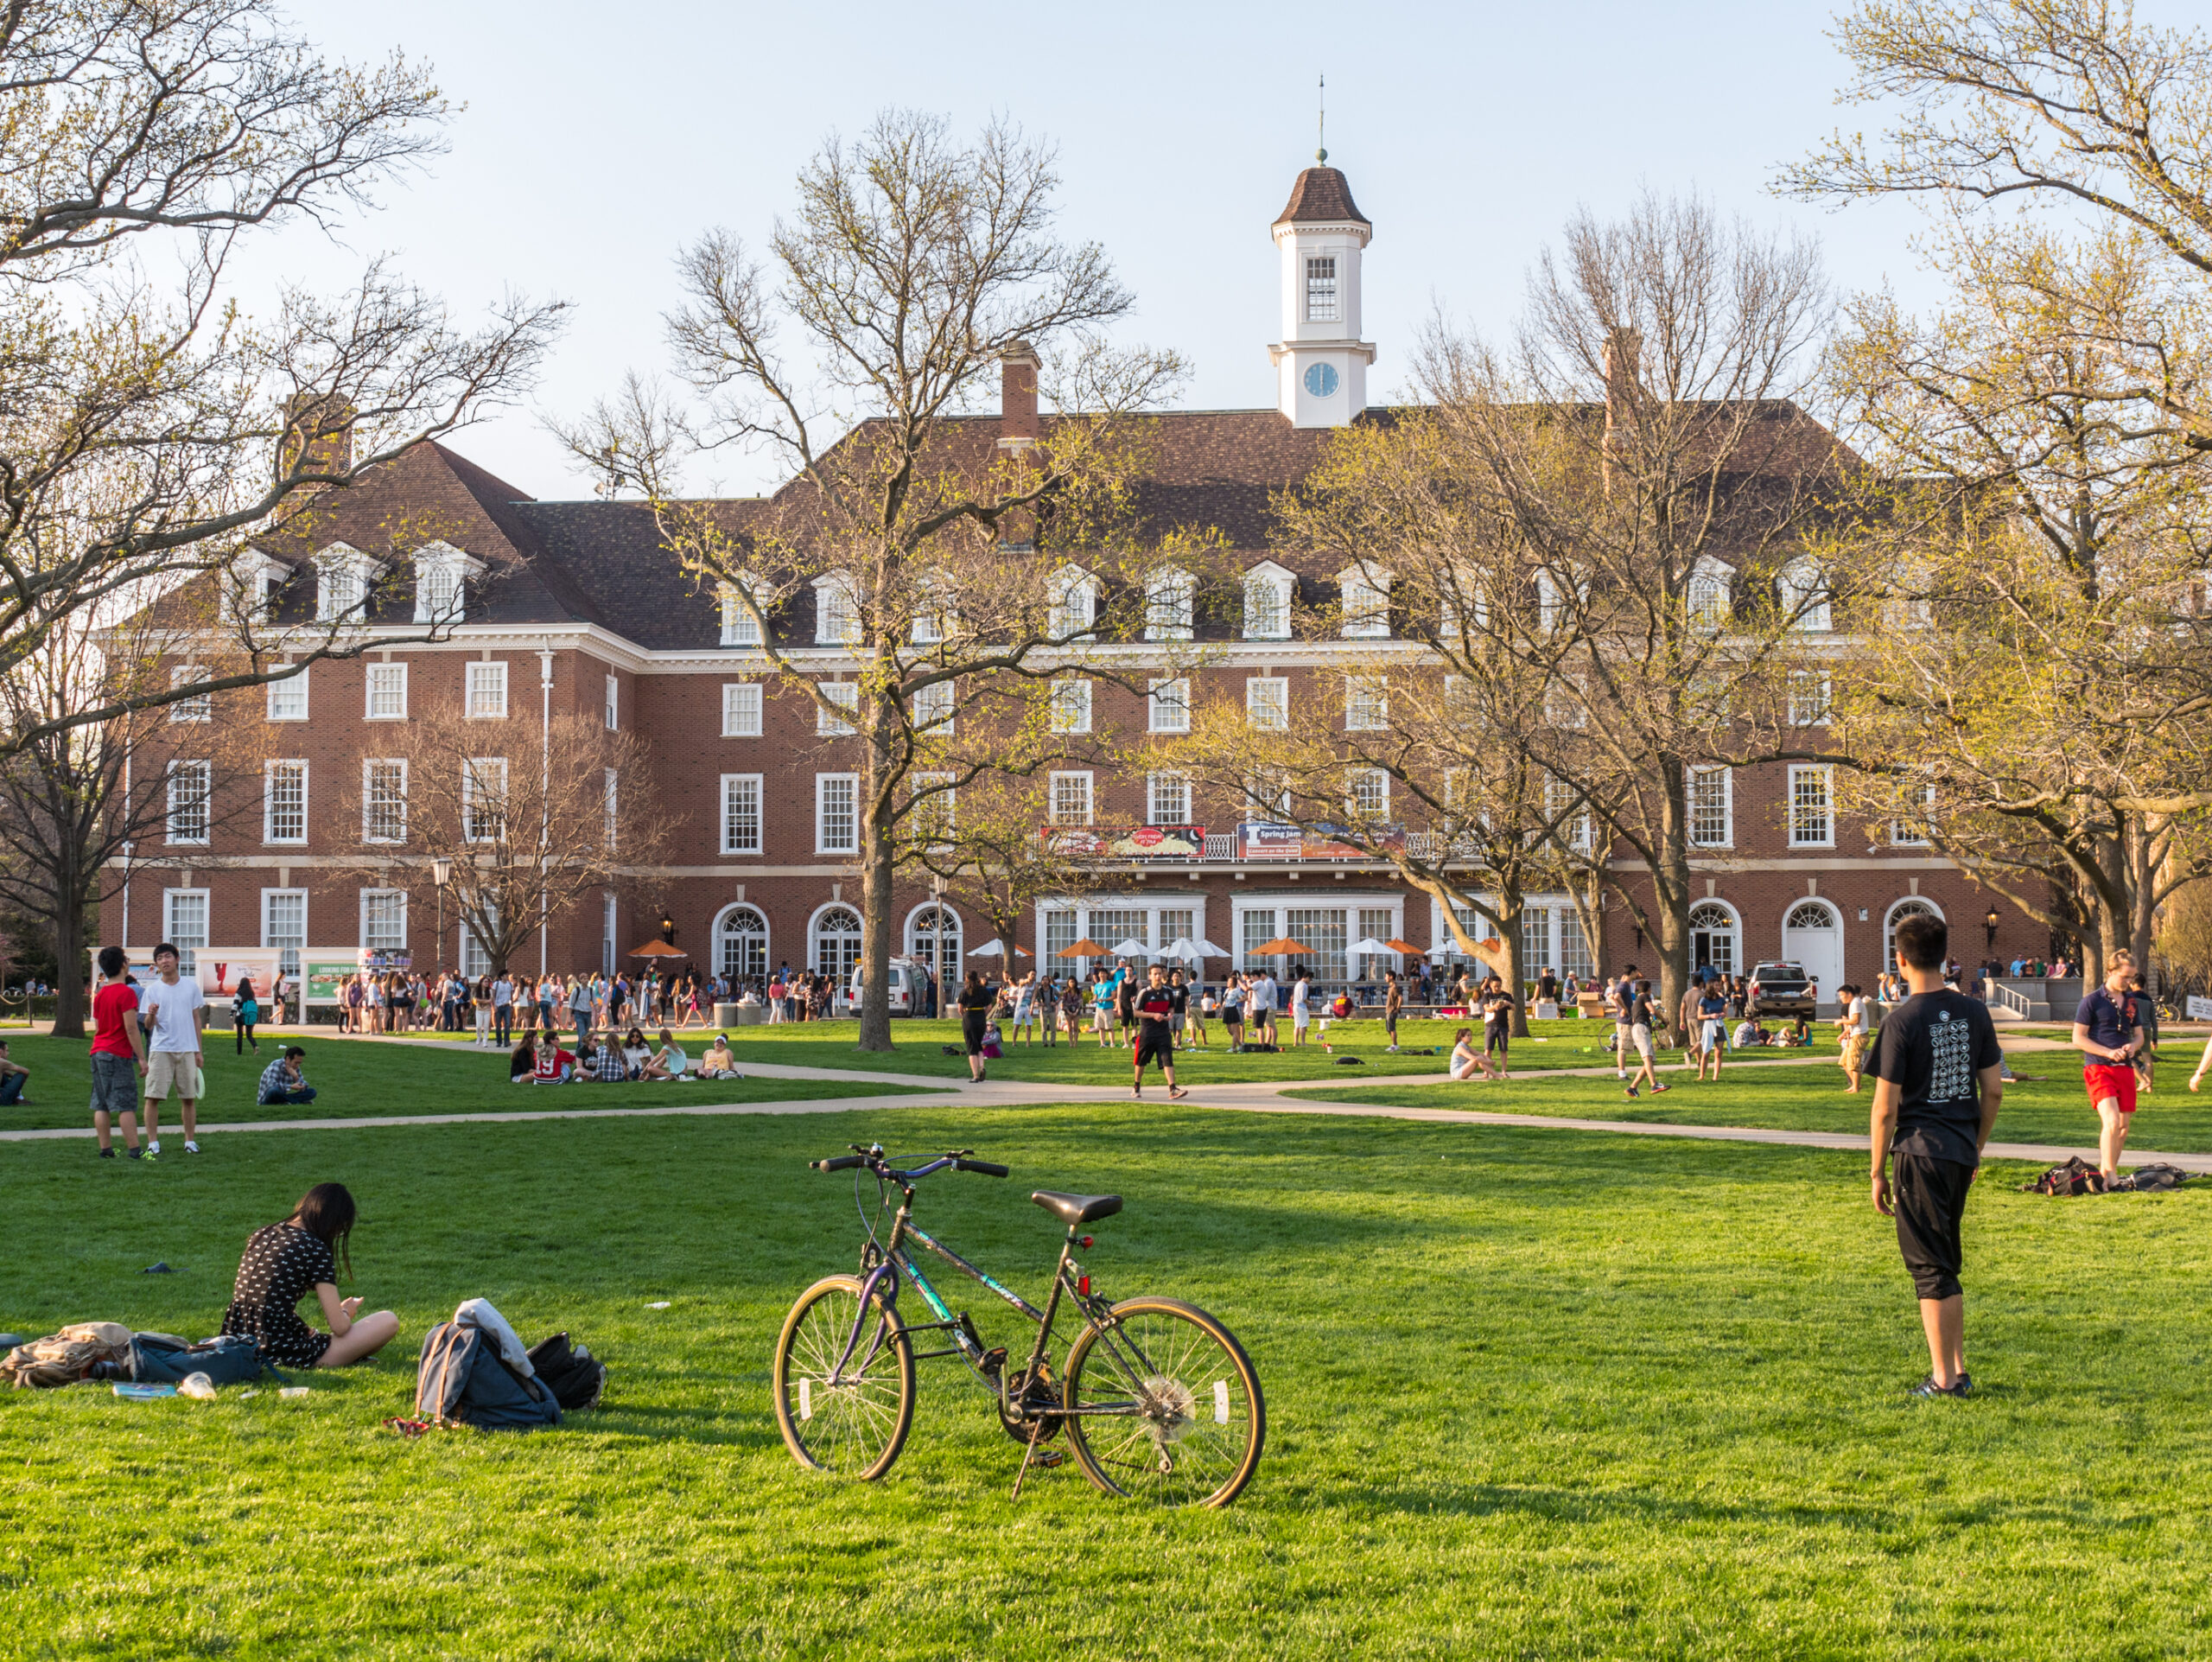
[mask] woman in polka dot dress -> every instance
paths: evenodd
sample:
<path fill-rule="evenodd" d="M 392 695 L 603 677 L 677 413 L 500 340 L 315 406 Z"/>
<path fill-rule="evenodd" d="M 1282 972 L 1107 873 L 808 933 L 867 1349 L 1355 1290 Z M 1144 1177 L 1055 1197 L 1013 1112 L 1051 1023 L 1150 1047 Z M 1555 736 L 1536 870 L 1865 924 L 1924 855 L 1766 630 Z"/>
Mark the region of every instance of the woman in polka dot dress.
<path fill-rule="evenodd" d="M 389 1310 L 358 1317 L 360 1297 L 340 1299 L 334 1284 L 338 1258 L 343 1255 L 349 1280 L 352 1276 L 348 1239 L 357 1214 L 354 1200 L 344 1185 L 323 1182 L 308 1190 L 288 1220 L 259 1229 L 249 1239 L 220 1332 L 255 1337 L 261 1359 L 276 1367 L 339 1366 L 366 1358 L 397 1335 L 397 1318 Z M 311 1289 L 317 1296 L 331 1332 L 320 1333 L 301 1319 L 295 1306 Z"/>

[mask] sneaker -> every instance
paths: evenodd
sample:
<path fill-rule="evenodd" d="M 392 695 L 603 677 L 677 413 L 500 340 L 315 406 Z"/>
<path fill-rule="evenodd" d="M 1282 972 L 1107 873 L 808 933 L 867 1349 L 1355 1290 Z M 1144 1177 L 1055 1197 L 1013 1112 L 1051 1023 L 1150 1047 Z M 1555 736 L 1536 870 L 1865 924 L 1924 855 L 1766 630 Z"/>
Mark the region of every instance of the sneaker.
<path fill-rule="evenodd" d="M 1132 1099 L 1141 1099 L 1141 1087 L 1132 1087 Z"/>
<path fill-rule="evenodd" d="M 1931 1373 L 1912 1388 L 1910 1394 L 1925 1399 L 1942 1398 L 1960 1398 L 1971 1394 L 1971 1379 L 1963 1374 L 1956 1385 L 1947 1387 L 1939 1385 Z"/>
<path fill-rule="evenodd" d="M 188 1139 L 185 1143 L 184 1147 L 187 1153 L 192 1155 L 198 1155 L 200 1150 L 195 1140 Z"/>
<path fill-rule="evenodd" d="M 98 1152 L 100 1159 L 112 1159 L 116 1157 L 114 1150 L 111 1147 L 100 1149 Z"/>
<path fill-rule="evenodd" d="M 1639 1092 L 1633 1086 L 1628 1086 L 1625 1091 L 1625 1097 L 1630 1099 L 1636 1099 L 1639 1098 Z"/>
<path fill-rule="evenodd" d="M 145 1149 L 143 1157 L 149 1162 L 157 1161 L 159 1156 L 158 1146 L 149 1145 Z"/>
<path fill-rule="evenodd" d="M 1973 1395 L 1973 1385 L 1970 1374 L 1962 1371 L 1957 1382 L 1951 1389 L 1950 1394 L 1955 1397 L 1963 1398 Z"/>
<path fill-rule="evenodd" d="M 134 1160 L 137 1160 L 143 1158 L 143 1152 L 141 1149 L 133 1147 L 127 1149 L 128 1157 Z"/>

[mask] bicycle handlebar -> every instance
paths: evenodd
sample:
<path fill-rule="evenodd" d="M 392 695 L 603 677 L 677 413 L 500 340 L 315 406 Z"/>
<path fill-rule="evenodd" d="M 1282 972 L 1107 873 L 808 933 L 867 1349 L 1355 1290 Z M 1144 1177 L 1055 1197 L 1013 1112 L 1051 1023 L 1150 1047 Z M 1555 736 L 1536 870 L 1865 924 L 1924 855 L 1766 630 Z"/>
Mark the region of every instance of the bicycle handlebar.
<path fill-rule="evenodd" d="M 831 1172 L 855 1168 L 867 1163 L 862 1156 L 855 1155 L 848 1155 L 810 1162 L 811 1168 L 823 1172 Z"/>
<path fill-rule="evenodd" d="M 809 1162 L 811 1169 L 829 1173 L 863 1167 L 876 1170 L 880 1175 L 904 1182 L 949 1168 L 1001 1178 L 1010 1175 L 1009 1168 L 995 1163 L 966 1158 L 970 1150 L 950 1151 L 911 1170 L 900 1171 L 892 1168 L 880 1149 L 860 1150 L 856 1146 L 855 1153 Z"/>
<path fill-rule="evenodd" d="M 1005 1179 L 1010 1175 L 1008 1168 L 1001 1164 L 957 1157 L 954 1162 L 957 1169 Z"/>

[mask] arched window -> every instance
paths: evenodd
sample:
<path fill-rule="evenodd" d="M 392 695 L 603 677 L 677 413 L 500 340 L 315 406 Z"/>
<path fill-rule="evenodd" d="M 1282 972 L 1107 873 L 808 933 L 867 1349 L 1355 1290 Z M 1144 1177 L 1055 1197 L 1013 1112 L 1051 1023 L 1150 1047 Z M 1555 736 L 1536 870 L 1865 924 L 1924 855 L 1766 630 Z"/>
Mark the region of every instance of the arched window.
<path fill-rule="evenodd" d="M 1243 635 L 1246 640 L 1287 640 L 1291 637 L 1292 611 L 1295 579 L 1294 573 L 1274 562 L 1266 562 L 1249 571 L 1244 578 Z"/>
<path fill-rule="evenodd" d="M 1344 638 L 1388 638 L 1390 634 L 1390 594 L 1393 575 L 1380 568 L 1362 564 L 1349 567 L 1337 574 L 1342 599 L 1340 628 Z"/>
<path fill-rule="evenodd" d="M 835 904 L 817 913 L 810 929 L 809 967 L 830 977 L 835 988 L 846 988 L 859 961 L 861 941 L 861 920 L 851 907 Z"/>
<path fill-rule="evenodd" d="M 1795 560 L 1780 573 L 1777 582 L 1780 600 L 1787 626 L 1801 631 L 1826 632 L 1832 627 L 1832 602 L 1826 581 L 1818 568 L 1809 558 Z"/>
<path fill-rule="evenodd" d="M 1146 640 L 1154 641 L 1192 640 L 1195 579 L 1188 570 L 1170 569 L 1154 572 L 1147 581 Z"/>
<path fill-rule="evenodd" d="M 1069 639 L 1082 635 L 1095 625 L 1096 614 L 1097 587 L 1095 578 L 1080 566 L 1071 564 L 1064 565 L 1050 578 L 1048 632 L 1054 639 Z"/>
<path fill-rule="evenodd" d="M 1691 576 L 1687 589 L 1687 610 L 1692 627 L 1704 632 L 1717 632 L 1727 623 L 1730 614 L 1730 571 L 1724 564 L 1707 557 L 1700 558 Z"/>
<path fill-rule="evenodd" d="M 1738 973 L 1741 965 L 1739 923 L 1730 907 L 1709 900 L 1693 907 L 1688 920 L 1691 940 L 1692 969 L 1708 968 L 1726 976 Z"/>
<path fill-rule="evenodd" d="M 908 926 L 908 955 L 927 966 L 940 984 L 941 1009 L 945 994 L 960 984 L 963 973 L 963 927 L 957 914 L 949 906 L 925 906 L 912 914 Z"/>
<path fill-rule="evenodd" d="M 1817 983 L 1822 1003 L 1832 1003 L 1844 975 L 1844 944 L 1840 914 L 1825 900 L 1804 899 L 1794 903 L 1786 915 L 1782 933 L 1782 958 L 1798 963 L 1809 978 Z"/>
<path fill-rule="evenodd" d="M 1891 906 L 1884 919 L 1883 956 L 1881 967 L 1885 971 L 1897 969 L 1894 951 L 1896 929 L 1905 920 L 1916 915 L 1933 917 L 1940 920 L 1944 917 L 1942 910 L 1928 899 L 1916 896 L 1900 900 Z"/>
<path fill-rule="evenodd" d="M 717 917 L 714 932 L 715 962 L 719 974 L 737 984 L 751 980 L 765 981 L 768 969 L 768 928 L 764 916 L 756 907 L 743 904 L 728 907 Z"/>

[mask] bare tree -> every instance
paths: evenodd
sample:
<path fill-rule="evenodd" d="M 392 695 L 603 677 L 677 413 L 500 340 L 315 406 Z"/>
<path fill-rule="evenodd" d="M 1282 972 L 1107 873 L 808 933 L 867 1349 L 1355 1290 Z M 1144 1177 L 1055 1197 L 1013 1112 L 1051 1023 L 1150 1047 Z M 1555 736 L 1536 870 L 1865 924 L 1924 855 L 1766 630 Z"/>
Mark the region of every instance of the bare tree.
<path fill-rule="evenodd" d="M 445 101 L 423 72 L 397 59 L 370 71 L 322 61 L 267 0 L 92 0 L 88 5 L 0 7 L 0 677 L 38 653 L 52 631 L 82 610 L 106 618 L 194 579 L 240 598 L 249 580 L 237 562 L 250 543 L 317 497 L 525 386 L 561 308 L 509 297 L 480 330 L 456 328 L 439 304 L 373 260 L 356 290 L 333 301 L 289 288 L 270 320 L 242 318 L 224 298 L 228 258 L 252 231 L 302 219 L 323 223 L 435 150 Z M 59 727 L 95 724 L 143 703 L 199 697 L 208 688 L 131 683 L 129 696 L 92 699 L 49 717 Z M 254 655 L 251 604 L 220 607 L 241 647 L 226 685 L 246 685 L 279 672 Z M 357 615 L 329 618 L 318 640 L 291 631 L 287 649 L 312 657 L 358 651 Z M 35 742 L 44 727 L 18 729 L 10 742 Z M 146 274 L 158 268 L 180 273 L 165 287 Z"/>
<path fill-rule="evenodd" d="M 1052 229 L 1052 153 L 999 124 L 961 147 L 935 118 L 885 114 L 854 144 L 831 140 L 800 173 L 798 216 L 779 223 L 763 261 L 722 232 L 697 242 L 679 262 L 688 303 L 668 320 L 671 350 L 698 405 L 680 411 L 638 382 L 563 435 L 574 449 L 651 503 L 665 544 L 745 618 L 770 666 L 856 737 L 861 766 L 856 853 L 863 910 L 861 1049 L 890 1049 L 887 967 L 901 821 L 918 798 L 907 786 L 916 770 L 948 772 L 955 791 L 1007 761 L 1032 767 L 1039 749 L 1020 739 L 1071 722 L 1045 682 L 1071 675 L 1085 646 L 1143 630 L 1147 577 L 1184 549 L 1130 531 L 1127 491 L 1145 462 L 1149 428 L 1139 413 L 1173 385 L 1180 370 L 1172 355 L 1109 350 L 1099 333 L 1132 304 L 1096 245 L 1063 242 Z M 765 508 L 737 523 L 721 504 L 684 501 L 677 465 L 702 448 L 741 442 L 765 446 L 797 475 Z M 780 628 L 802 602 L 813 611 L 816 640 L 843 647 L 844 672 L 831 683 L 818 656 L 792 653 Z M 1013 391 L 998 443 L 955 418 L 1004 374 Z M 988 730 L 1005 739 L 950 761 L 938 739 L 956 705 L 969 739 Z M 1036 418 L 1039 372 L 1052 418 Z"/>
<path fill-rule="evenodd" d="M 547 925 L 587 895 L 611 889 L 651 892 L 668 849 L 672 823 L 652 793 L 649 752 L 636 734 L 608 730 L 596 716 L 572 711 L 535 722 L 523 714 L 488 720 L 444 704 L 398 726 L 340 794 L 339 825 L 351 867 L 384 888 L 407 891 L 418 905 L 436 900 L 432 862 L 449 861 L 452 876 L 445 894 L 457 927 L 474 938 L 496 972 L 504 972 Z"/>

